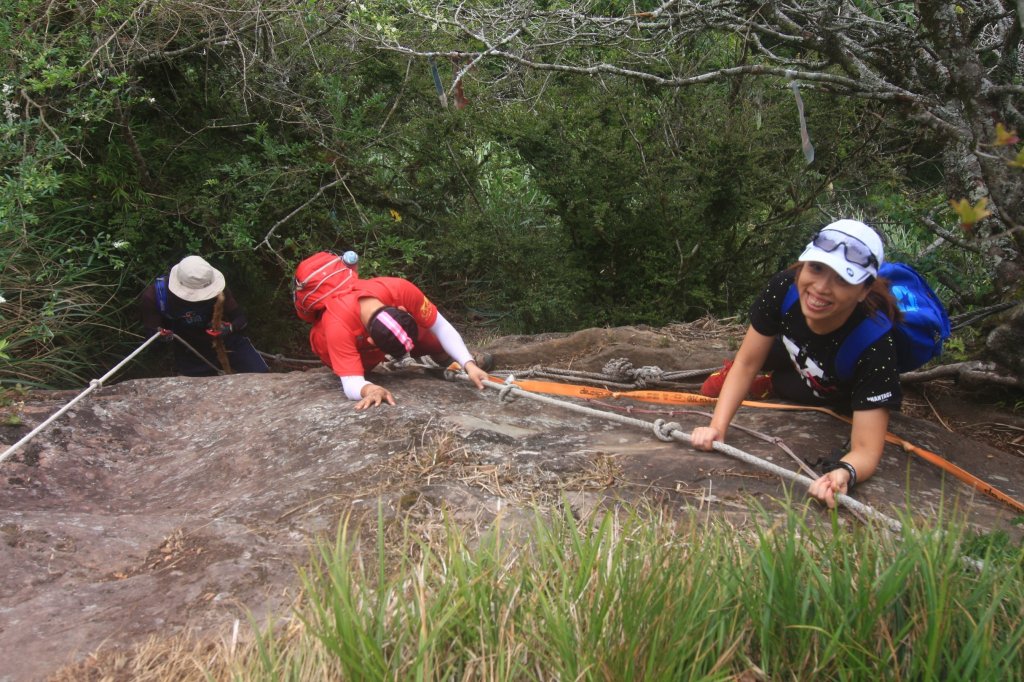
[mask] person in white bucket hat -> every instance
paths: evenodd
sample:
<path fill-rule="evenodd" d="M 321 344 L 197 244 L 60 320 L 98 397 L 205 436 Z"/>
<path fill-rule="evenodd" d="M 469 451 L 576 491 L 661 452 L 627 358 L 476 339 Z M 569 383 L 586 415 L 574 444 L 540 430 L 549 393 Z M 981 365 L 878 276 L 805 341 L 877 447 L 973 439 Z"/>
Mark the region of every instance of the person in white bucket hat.
<path fill-rule="evenodd" d="M 168 289 L 176 296 L 185 301 L 194 302 L 207 300 L 215 297 L 225 289 L 225 279 L 222 273 L 210 265 L 206 260 L 199 256 L 192 255 L 186 257 L 180 262 L 171 268 L 167 282 Z"/>
<path fill-rule="evenodd" d="M 849 493 L 857 482 L 867 480 L 874 472 L 882 456 L 890 411 L 899 409 L 902 399 L 892 329 L 868 345 L 851 366 L 839 364 L 838 350 L 866 318 L 885 316 L 895 324 L 901 316 L 885 279 L 877 276 L 884 259 L 883 241 L 875 231 L 860 220 L 841 219 L 827 225 L 815 234 L 795 264 L 774 276 L 750 310 L 750 325 L 735 358 L 705 380 L 700 393 L 718 399 L 710 425 L 693 429 L 691 436 L 694 448 L 710 451 L 713 441 L 724 441 L 728 427 L 744 399 L 762 399 L 774 396 L 803 404 L 820 405 L 853 414 L 849 441 L 821 466 L 825 473 L 811 484 L 809 494 L 833 507 L 835 493 Z"/>
<path fill-rule="evenodd" d="M 246 315 L 228 288 L 223 274 L 200 256 L 190 254 L 172 267 L 167 275 L 159 277 L 142 292 L 140 299 L 140 317 L 148 336 L 160 332 L 170 340 L 176 336 L 200 353 L 204 358 L 198 357 L 182 343 L 174 343 L 174 356 L 176 371 L 187 376 L 209 376 L 217 374 L 218 370 L 230 372 L 268 372 L 269 368 L 247 337 L 241 334 L 247 325 Z M 219 316 L 220 320 L 216 325 L 214 318 Z"/>

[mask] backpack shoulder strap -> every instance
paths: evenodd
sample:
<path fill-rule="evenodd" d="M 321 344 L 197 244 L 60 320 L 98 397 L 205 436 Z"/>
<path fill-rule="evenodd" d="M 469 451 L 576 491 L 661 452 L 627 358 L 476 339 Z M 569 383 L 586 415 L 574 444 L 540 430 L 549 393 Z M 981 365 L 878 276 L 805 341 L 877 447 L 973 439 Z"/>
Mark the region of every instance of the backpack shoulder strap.
<path fill-rule="evenodd" d="M 781 312 L 784 316 L 800 298 L 795 283 L 793 283 L 788 289 L 782 303 Z"/>
<path fill-rule="evenodd" d="M 166 315 L 167 307 L 168 290 L 167 285 L 167 276 L 158 276 L 155 281 L 155 286 L 156 300 L 159 311 L 162 315 Z"/>
<path fill-rule="evenodd" d="M 868 316 L 857 325 L 851 334 L 844 339 L 836 355 L 835 362 L 835 370 L 839 378 L 845 382 L 852 378 L 857 362 L 864 351 L 892 328 L 892 324 L 888 317 L 878 312 L 875 316 Z M 781 311 L 784 316 L 800 299 L 795 283 L 788 288 L 781 305 Z"/>
<path fill-rule="evenodd" d="M 860 357 L 867 348 L 879 339 L 893 327 L 892 323 L 887 316 L 879 312 L 873 316 L 868 316 L 857 325 L 851 334 L 844 339 L 840 346 L 835 359 L 836 371 L 839 378 L 845 382 L 852 378 L 856 364 Z"/>

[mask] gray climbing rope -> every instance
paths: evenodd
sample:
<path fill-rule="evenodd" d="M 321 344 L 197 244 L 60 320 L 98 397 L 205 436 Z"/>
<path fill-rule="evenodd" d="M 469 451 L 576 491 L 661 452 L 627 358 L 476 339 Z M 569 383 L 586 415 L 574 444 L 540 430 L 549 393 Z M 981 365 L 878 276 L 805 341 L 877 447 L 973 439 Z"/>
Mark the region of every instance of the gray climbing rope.
<path fill-rule="evenodd" d="M 687 378 L 705 376 L 721 368 L 717 367 L 669 372 L 665 372 L 656 366 L 644 366 L 637 368 L 626 358 L 615 358 L 607 362 L 600 373 L 586 371 L 537 366 L 523 370 L 490 372 L 495 376 L 507 376 L 513 372 L 520 378 L 540 378 L 560 380 L 571 380 L 575 383 L 582 383 L 601 386 L 606 388 L 627 390 L 657 385 L 666 385 Z"/>
<path fill-rule="evenodd" d="M 1008 309 L 1020 303 L 1017 301 L 1009 301 L 973 310 L 950 318 L 952 332 L 965 326 L 971 325 L 980 320 L 986 317 Z"/>
<path fill-rule="evenodd" d="M 637 387 L 642 388 L 646 387 L 650 383 L 655 383 L 663 380 L 663 373 L 661 369 L 656 366 L 644 366 L 636 369 L 629 360 L 625 358 L 619 358 L 608 361 L 603 368 L 603 372 L 609 376 L 626 378 L 634 382 Z"/>
<path fill-rule="evenodd" d="M 33 438 L 51 423 L 68 411 L 74 405 L 94 390 L 102 386 L 104 382 L 161 336 L 159 331 L 145 341 L 134 351 L 99 379 L 93 379 L 85 390 L 11 446 L 0 455 L 0 464 L 4 461 L 22 446 Z"/>
<path fill-rule="evenodd" d="M 172 340 L 179 342 L 212 369 L 217 372 L 218 375 L 224 375 L 225 373 L 222 368 L 220 368 L 215 365 L 185 340 L 176 334 L 171 333 Z"/>
<path fill-rule="evenodd" d="M 568 370 L 536 366 L 525 370 L 494 370 L 488 373 L 493 376 L 504 377 L 514 374 L 521 379 L 548 379 L 564 381 L 571 381 L 572 383 L 593 385 L 609 389 L 628 390 L 637 388 L 637 384 L 612 381 L 605 375 L 597 373 Z"/>
<path fill-rule="evenodd" d="M 816 472 L 808 466 L 806 462 L 796 455 L 790 447 L 779 437 L 770 435 L 739 424 L 730 424 L 730 429 L 738 430 L 759 439 L 777 446 L 791 458 L 801 470 L 810 476 L 817 476 Z M 593 399 L 586 399 L 589 403 L 599 405 L 604 408 L 627 413 L 661 414 L 671 417 L 677 415 L 697 415 L 707 417 L 710 421 L 712 413 L 699 410 L 686 409 L 663 411 L 642 409 L 631 405 L 627 406 L 614 405 Z"/>
<path fill-rule="evenodd" d="M 257 353 L 266 359 L 283 363 L 310 364 L 321 365 L 322 361 L 318 359 L 299 359 L 286 357 L 282 354 L 273 354 L 264 352 L 257 349 Z"/>
<path fill-rule="evenodd" d="M 642 388 L 648 385 L 676 382 L 682 379 L 702 376 L 706 376 L 720 369 L 719 366 L 708 368 L 685 370 L 666 372 L 655 366 L 644 366 L 636 368 L 628 358 L 617 358 L 607 362 L 603 368 L 603 373 L 618 381 L 627 380 L 632 381 L 635 385 Z"/>
<path fill-rule="evenodd" d="M 521 397 L 601 418 L 651 430 L 657 438 L 666 442 L 675 441 L 690 444 L 691 440 L 678 423 L 659 419 L 652 423 L 644 420 L 605 411 L 530 392 L 520 388 L 511 383 L 515 377 L 510 377 L 505 384 L 484 380 L 484 384 L 499 391 L 499 398 L 505 402 L 512 396 Z M 786 480 L 808 487 L 813 483 L 812 479 L 778 466 L 724 443 L 715 441 L 712 449 L 778 476 Z M 850 509 L 880 521 L 896 534 L 901 531 L 902 525 L 896 520 L 846 495 L 837 493 L 836 498 L 837 502 Z M 466 375 L 449 371 L 446 376 L 469 379 Z"/>
<path fill-rule="evenodd" d="M 689 444 L 691 440 L 678 423 L 658 419 L 653 423 L 623 415 L 611 413 L 524 390 L 511 383 L 515 378 L 510 375 L 505 384 L 483 379 L 484 386 L 499 390 L 499 400 L 504 401 L 520 397 L 589 415 L 651 430 L 658 439 L 667 442 L 676 441 Z M 813 483 L 811 479 L 768 462 L 729 445 L 716 441 L 711 448 L 716 451 L 792 482 L 808 487 Z M 888 530 L 897 535 L 903 532 L 902 523 L 844 494 L 836 493 L 835 498 L 838 503 L 858 515 L 869 517 L 879 522 Z M 979 572 L 984 569 L 984 562 L 962 554 L 961 561 L 967 568 Z M 451 380 L 459 379 L 469 381 L 468 376 L 462 371 L 446 370 L 445 378 Z"/>

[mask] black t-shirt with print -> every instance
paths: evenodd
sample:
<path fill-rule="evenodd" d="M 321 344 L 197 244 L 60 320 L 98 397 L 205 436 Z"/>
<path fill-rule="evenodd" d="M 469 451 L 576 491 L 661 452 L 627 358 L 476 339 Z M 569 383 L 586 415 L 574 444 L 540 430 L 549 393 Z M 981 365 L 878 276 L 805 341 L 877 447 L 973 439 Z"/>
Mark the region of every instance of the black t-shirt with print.
<path fill-rule="evenodd" d="M 902 395 L 896 361 L 896 352 L 891 331 L 866 348 L 857 361 L 852 378 L 848 381 L 839 380 L 835 368 L 835 357 L 842 343 L 866 316 L 865 310 L 859 305 L 843 326 L 830 334 L 820 335 L 810 330 L 797 302 L 786 313 L 782 314 L 782 303 L 795 277 L 794 271 L 786 270 L 773 276 L 759 298 L 754 303 L 750 311 L 751 325 L 759 334 L 778 337 L 784 345 L 793 369 L 798 373 L 809 390 L 823 403 L 847 407 L 853 410 L 865 410 L 883 407 L 895 410 L 900 407 Z"/>

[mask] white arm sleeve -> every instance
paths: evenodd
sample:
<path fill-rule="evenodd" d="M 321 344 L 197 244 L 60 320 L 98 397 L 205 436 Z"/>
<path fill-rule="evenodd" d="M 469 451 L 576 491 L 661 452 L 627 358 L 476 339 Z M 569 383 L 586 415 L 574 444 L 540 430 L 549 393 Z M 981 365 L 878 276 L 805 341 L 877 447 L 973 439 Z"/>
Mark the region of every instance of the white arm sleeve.
<path fill-rule="evenodd" d="M 362 376 L 343 376 L 339 378 L 344 392 L 349 399 L 357 401 L 361 399 L 361 391 L 362 387 L 370 383 Z"/>
<path fill-rule="evenodd" d="M 436 335 L 441 344 L 444 349 L 460 366 L 464 367 L 468 361 L 473 360 L 473 356 L 468 350 L 462 338 L 455 328 L 438 312 L 436 320 L 430 331 Z"/>

